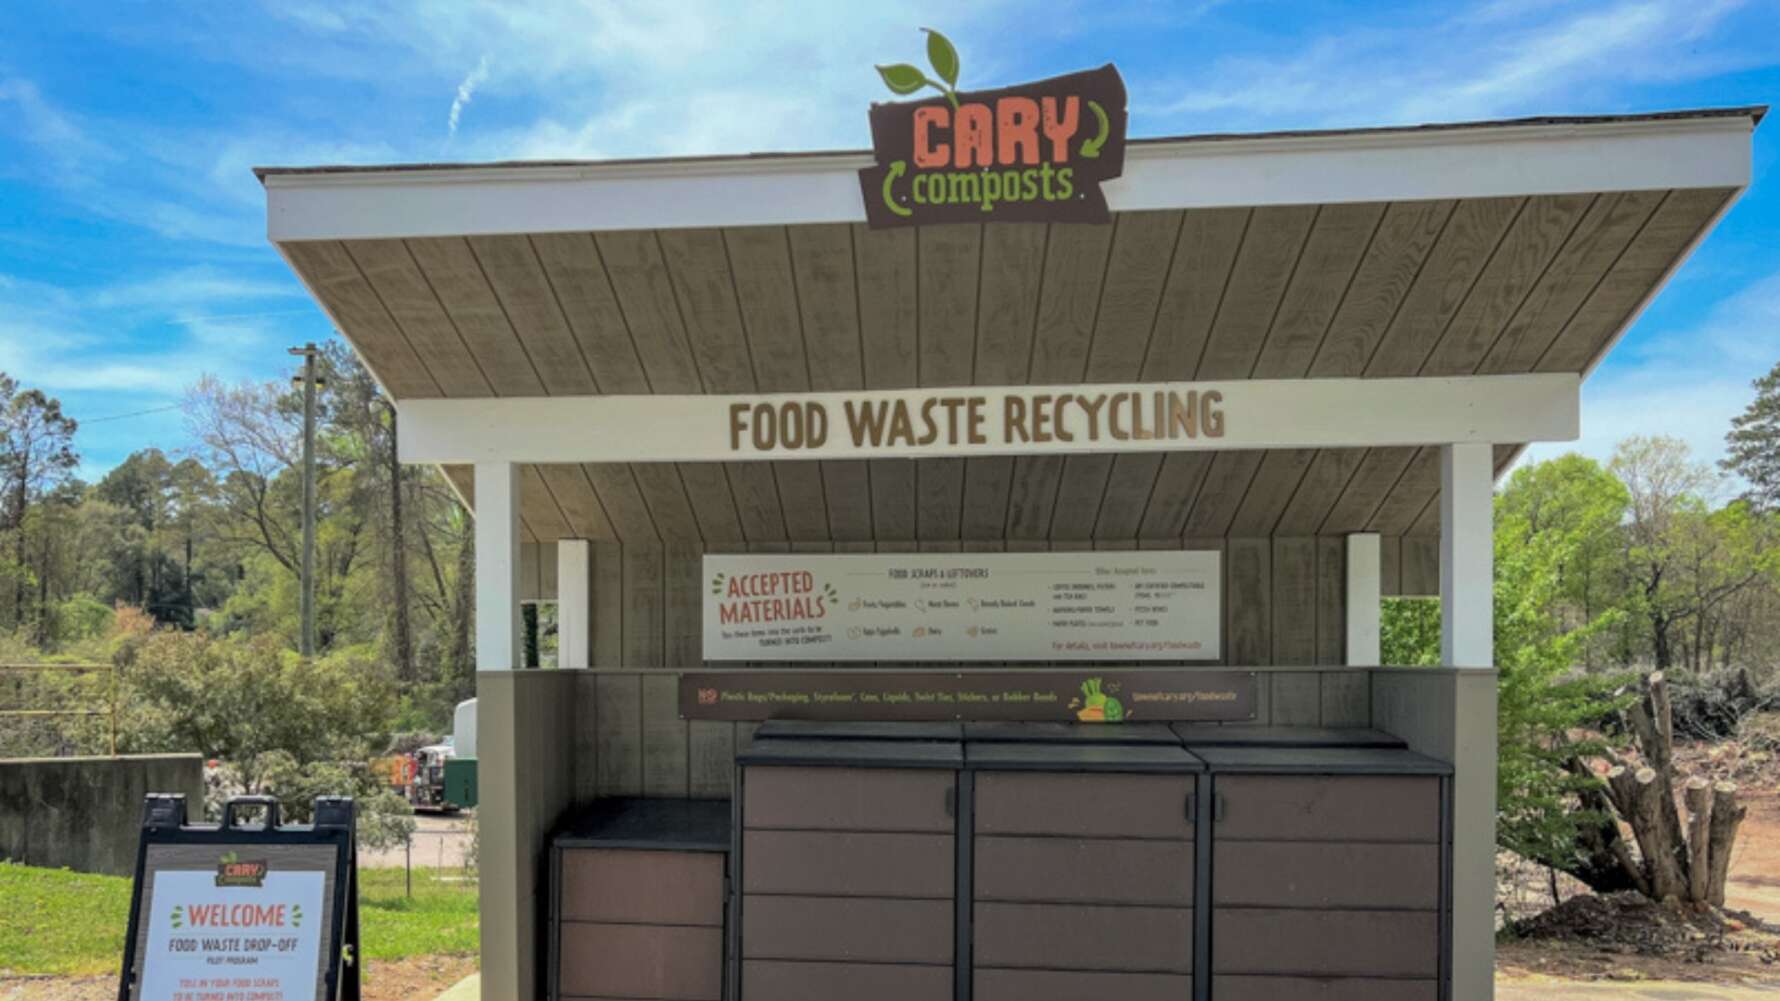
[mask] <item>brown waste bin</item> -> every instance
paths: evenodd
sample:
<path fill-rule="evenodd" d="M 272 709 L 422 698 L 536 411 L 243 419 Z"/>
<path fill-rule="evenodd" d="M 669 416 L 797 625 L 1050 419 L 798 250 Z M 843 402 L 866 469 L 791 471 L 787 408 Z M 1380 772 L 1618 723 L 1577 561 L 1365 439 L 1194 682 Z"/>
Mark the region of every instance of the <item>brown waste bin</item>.
<path fill-rule="evenodd" d="M 1207 765 L 1213 816 L 1210 828 L 1210 998 L 1214 1001 L 1439 1001 L 1447 996 L 1450 847 L 1449 765 L 1403 749 L 1329 746 L 1193 746 L 1189 749 Z"/>
<path fill-rule="evenodd" d="M 561 823 L 551 842 L 547 987 L 552 1000 L 624 998 L 636 1001 L 722 1001 L 726 996 L 727 862 L 731 841 L 732 808 L 729 800 L 614 799 L 598 801 Z"/>
<path fill-rule="evenodd" d="M 1078 1001 L 1083 998 L 1117 998 L 1123 1001 L 1182 1001 L 1194 997 L 1198 800 L 1200 762 L 1181 748 L 1165 726 L 1040 727 L 1026 730 L 1029 742 L 1002 739 L 1016 734 L 1013 727 L 966 744 L 966 783 L 972 787 L 972 807 L 964 819 L 973 849 L 968 880 L 971 896 L 968 962 L 973 1001 Z"/>
<path fill-rule="evenodd" d="M 964 756 L 957 740 L 849 739 L 793 726 L 798 735 L 758 737 L 737 756 L 740 998 L 764 1001 L 951 1001 L 955 991 L 958 775 Z"/>

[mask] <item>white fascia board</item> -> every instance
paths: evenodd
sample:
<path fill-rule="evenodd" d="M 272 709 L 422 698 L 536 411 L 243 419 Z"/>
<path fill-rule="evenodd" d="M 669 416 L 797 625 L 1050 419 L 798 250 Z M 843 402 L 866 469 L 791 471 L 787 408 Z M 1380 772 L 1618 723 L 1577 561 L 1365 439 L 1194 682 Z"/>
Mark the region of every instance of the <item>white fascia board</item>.
<path fill-rule="evenodd" d="M 1186 450 L 1373 447 L 1573 440 L 1579 435 L 1579 376 L 1573 373 L 1424 378 L 1283 380 L 1022 387 L 968 387 L 791 394 L 590 396 L 407 400 L 399 403 L 399 457 L 409 463 L 543 463 L 765 461 L 1070 454 Z M 927 443 L 855 441 L 849 413 L 865 406 L 906 407 L 918 437 L 926 431 L 921 409 L 932 401 L 938 435 Z M 758 447 L 751 436 L 771 412 L 801 416 L 818 408 L 825 413 L 826 438 L 816 447 Z M 1158 410 L 1157 393 L 1208 401 L 1215 392 L 1221 432 L 1167 437 L 1153 432 L 1168 419 Z M 950 435 L 944 400 L 979 400 L 979 440 L 970 441 L 968 418 L 959 416 Z M 1063 433 L 1041 441 L 1032 431 L 1041 408 Z M 1141 424 L 1153 435 L 1139 438 L 1130 432 Z M 1012 433 L 1015 412 L 1026 435 Z"/>
<path fill-rule="evenodd" d="M 1751 172 L 1751 118 L 1709 117 L 1592 123 L 1511 125 L 1393 132 L 1341 133 L 1140 143 L 1128 146 L 1124 176 L 1105 184 L 1113 211 L 1460 198 L 1748 185 Z M 266 176 L 269 239 L 283 241 L 862 222 L 866 214 L 856 172 L 872 162 L 866 153 L 674 161 L 273 173 Z"/>

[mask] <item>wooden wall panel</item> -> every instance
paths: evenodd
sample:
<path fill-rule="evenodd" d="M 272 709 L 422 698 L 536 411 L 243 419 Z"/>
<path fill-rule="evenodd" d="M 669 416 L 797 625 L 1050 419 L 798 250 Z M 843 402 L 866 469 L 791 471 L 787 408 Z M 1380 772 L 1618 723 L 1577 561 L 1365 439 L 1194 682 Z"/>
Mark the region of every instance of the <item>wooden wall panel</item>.
<path fill-rule="evenodd" d="M 1226 545 L 1225 571 L 1227 642 L 1227 657 L 1231 664 L 1272 664 L 1271 607 L 1272 582 L 1271 573 L 1271 544 L 1269 539 L 1232 539 Z"/>
<path fill-rule="evenodd" d="M 1401 547 L 1402 570 L 1401 575 L 1401 593 L 1408 596 L 1438 596 L 1440 592 L 1439 543 L 1438 537 L 1424 536 L 1403 536 Z"/>
<path fill-rule="evenodd" d="M 1315 539 L 1316 553 L 1316 619 L 1315 664 L 1325 666 L 1345 664 L 1346 614 L 1346 540 L 1342 537 L 1319 537 Z"/>
<path fill-rule="evenodd" d="M 592 674 L 595 688 L 595 763 L 598 793 L 602 796 L 634 796 L 642 794 L 644 787 L 642 704 L 642 676 L 634 673 L 596 673 Z"/>

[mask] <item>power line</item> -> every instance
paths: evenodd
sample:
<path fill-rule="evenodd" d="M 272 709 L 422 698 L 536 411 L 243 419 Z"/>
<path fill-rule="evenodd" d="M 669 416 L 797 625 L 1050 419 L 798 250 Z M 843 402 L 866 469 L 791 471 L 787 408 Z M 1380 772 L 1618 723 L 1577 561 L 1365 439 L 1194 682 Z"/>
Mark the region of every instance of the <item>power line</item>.
<path fill-rule="evenodd" d="M 127 413 L 95 418 L 79 418 L 78 422 L 80 426 L 141 416 L 164 412 L 181 408 L 184 404 L 172 404 L 164 406 Z"/>

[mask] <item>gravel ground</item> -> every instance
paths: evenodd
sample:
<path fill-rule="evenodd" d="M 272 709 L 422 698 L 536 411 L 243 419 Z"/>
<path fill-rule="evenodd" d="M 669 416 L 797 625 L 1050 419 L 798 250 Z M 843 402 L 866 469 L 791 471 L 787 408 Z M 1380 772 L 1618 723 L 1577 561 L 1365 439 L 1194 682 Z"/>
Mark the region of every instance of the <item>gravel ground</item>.
<path fill-rule="evenodd" d="M 468 817 L 464 813 L 450 814 L 416 813 L 417 829 L 411 840 L 412 864 L 417 867 L 438 868 L 463 868 L 470 838 Z M 399 846 L 379 852 L 365 852 L 360 855 L 359 863 L 362 868 L 402 868 L 405 863 L 404 847 Z"/>

